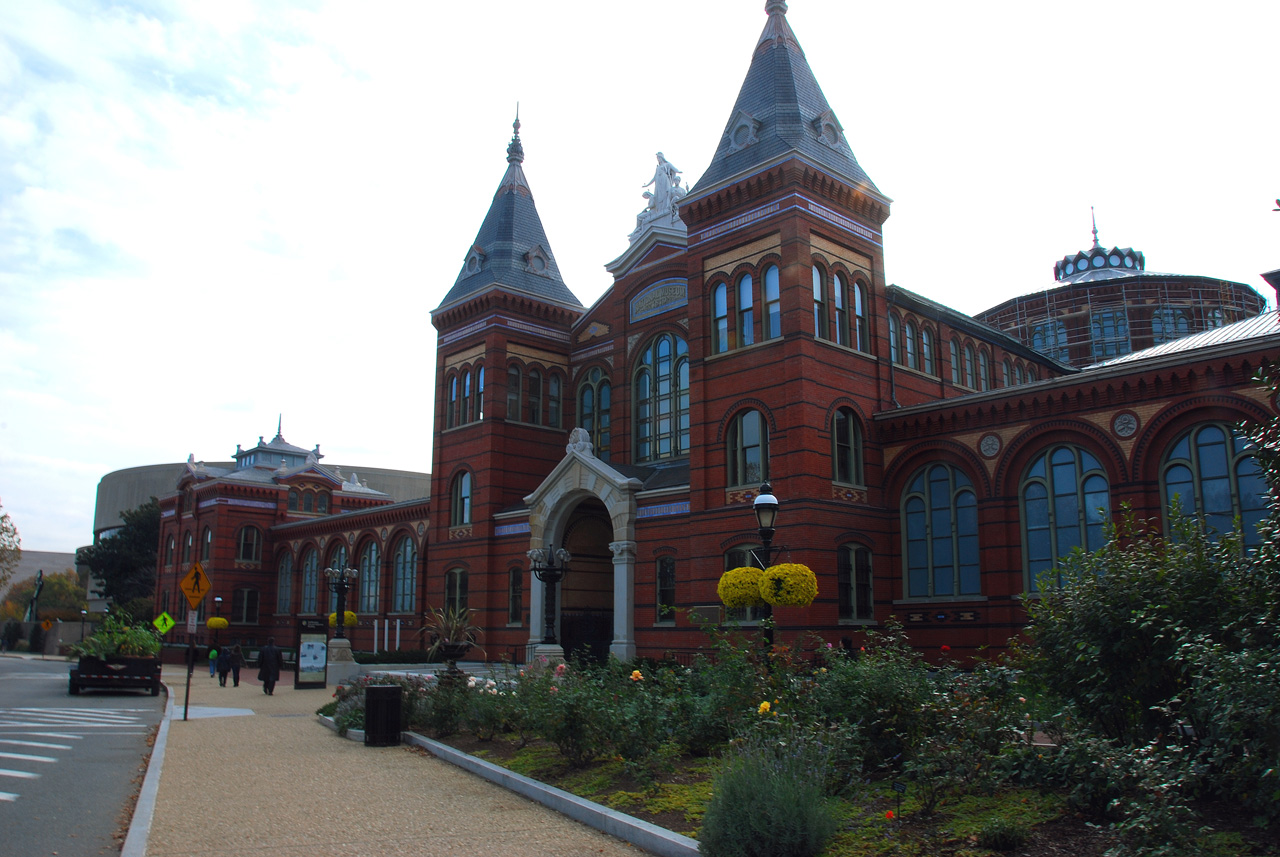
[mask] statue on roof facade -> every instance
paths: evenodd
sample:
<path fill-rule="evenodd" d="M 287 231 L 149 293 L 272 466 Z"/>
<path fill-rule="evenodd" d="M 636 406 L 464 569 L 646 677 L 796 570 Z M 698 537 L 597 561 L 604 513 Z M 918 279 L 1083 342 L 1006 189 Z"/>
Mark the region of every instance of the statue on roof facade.
<path fill-rule="evenodd" d="M 647 201 L 646 208 L 637 215 L 635 231 L 628 237 L 633 243 L 647 225 L 655 225 L 683 231 L 685 227 L 679 216 L 679 202 L 687 194 L 687 189 L 680 186 L 680 177 L 681 171 L 665 158 L 662 152 L 656 153 L 657 165 L 652 179 L 641 188 L 646 188 L 642 195 Z"/>

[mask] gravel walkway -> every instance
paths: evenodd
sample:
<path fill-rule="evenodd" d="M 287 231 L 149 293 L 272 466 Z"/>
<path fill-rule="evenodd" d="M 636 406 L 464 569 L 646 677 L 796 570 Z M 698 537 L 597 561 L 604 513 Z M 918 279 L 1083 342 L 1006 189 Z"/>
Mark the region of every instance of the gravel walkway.
<path fill-rule="evenodd" d="M 645 852 L 580 824 L 430 756 L 403 747 L 371 748 L 339 736 L 315 721 L 314 711 L 331 698 L 329 690 L 296 690 L 282 683 L 269 698 L 254 679 L 242 679 L 241 686 L 221 688 L 200 668 L 192 675 L 190 720 L 183 721 L 186 676 L 181 667 L 166 667 L 164 678 L 175 696 L 146 848 L 146 857 L 267 857 L 398 857 L 402 855 L 467 855 L 471 857 L 614 855 L 637 857 Z"/>

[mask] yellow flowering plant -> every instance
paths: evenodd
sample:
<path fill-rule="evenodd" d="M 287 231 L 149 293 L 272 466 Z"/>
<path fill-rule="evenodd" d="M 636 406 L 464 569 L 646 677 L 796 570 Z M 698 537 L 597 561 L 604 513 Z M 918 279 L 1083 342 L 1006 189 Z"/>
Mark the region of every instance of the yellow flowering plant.
<path fill-rule="evenodd" d="M 809 567 L 798 563 L 782 563 L 770 567 L 762 573 L 759 582 L 759 596 L 768 604 L 778 606 L 809 606 L 818 594 L 816 576 Z"/>
<path fill-rule="evenodd" d="M 229 628 L 229 623 L 227 619 L 220 617 L 209 617 L 206 622 L 206 627 L 213 630 L 219 630 Z"/>
<path fill-rule="evenodd" d="M 725 571 L 718 582 L 717 593 L 724 606 L 732 608 L 762 607 L 765 603 L 761 598 L 761 577 L 763 573 L 760 569 L 752 567 L 739 567 Z"/>
<path fill-rule="evenodd" d="M 357 623 L 357 614 L 351 611 L 344 611 L 344 627 L 354 627 Z M 328 615 L 328 623 L 330 627 L 336 626 L 336 612 Z"/>

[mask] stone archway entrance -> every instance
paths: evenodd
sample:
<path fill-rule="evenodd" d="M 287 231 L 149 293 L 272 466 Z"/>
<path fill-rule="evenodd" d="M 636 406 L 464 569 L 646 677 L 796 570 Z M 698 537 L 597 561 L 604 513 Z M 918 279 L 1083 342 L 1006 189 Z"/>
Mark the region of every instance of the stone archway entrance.
<path fill-rule="evenodd" d="M 614 634 L 614 570 L 612 553 L 609 546 L 613 539 L 613 530 L 606 507 L 597 499 L 591 498 L 580 503 L 569 516 L 562 542 L 573 558 L 569 570 L 560 584 L 560 641 L 567 657 L 579 657 L 602 662 L 607 659 Z"/>

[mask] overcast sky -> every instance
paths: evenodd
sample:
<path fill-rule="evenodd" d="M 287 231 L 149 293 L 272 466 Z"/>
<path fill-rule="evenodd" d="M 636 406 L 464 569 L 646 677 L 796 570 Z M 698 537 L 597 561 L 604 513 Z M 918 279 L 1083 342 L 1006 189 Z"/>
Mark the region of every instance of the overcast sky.
<path fill-rule="evenodd" d="M 429 470 L 435 339 L 429 316 L 454 281 L 502 174 L 517 101 L 527 175 L 564 280 L 588 306 L 610 285 L 603 265 L 623 252 L 659 149 L 694 183 L 713 155 L 765 21 L 763 0 L 694 0 L 685 4 L 564 0 L 553 2 L 76 2 L 0 0 L 0 498 L 30 550 L 68 551 L 91 540 L 96 482 L 113 469 L 196 458 L 213 462 L 274 433 L 281 412 L 285 439 L 344 465 Z M 1276 108 L 1280 2 L 883 3 L 866 0 L 792 0 L 788 17 L 862 167 L 894 202 L 884 236 L 888 280 L 970 313 L 1051 284 L 1053 262 L 1090 244 L 1090 206 L 1096 206 L 1101 243 L 1143 250 L 1149 270 L 1225 277 L 1273 295 L 1258 275 L 1280 265 L 1280 114 Z"/>

